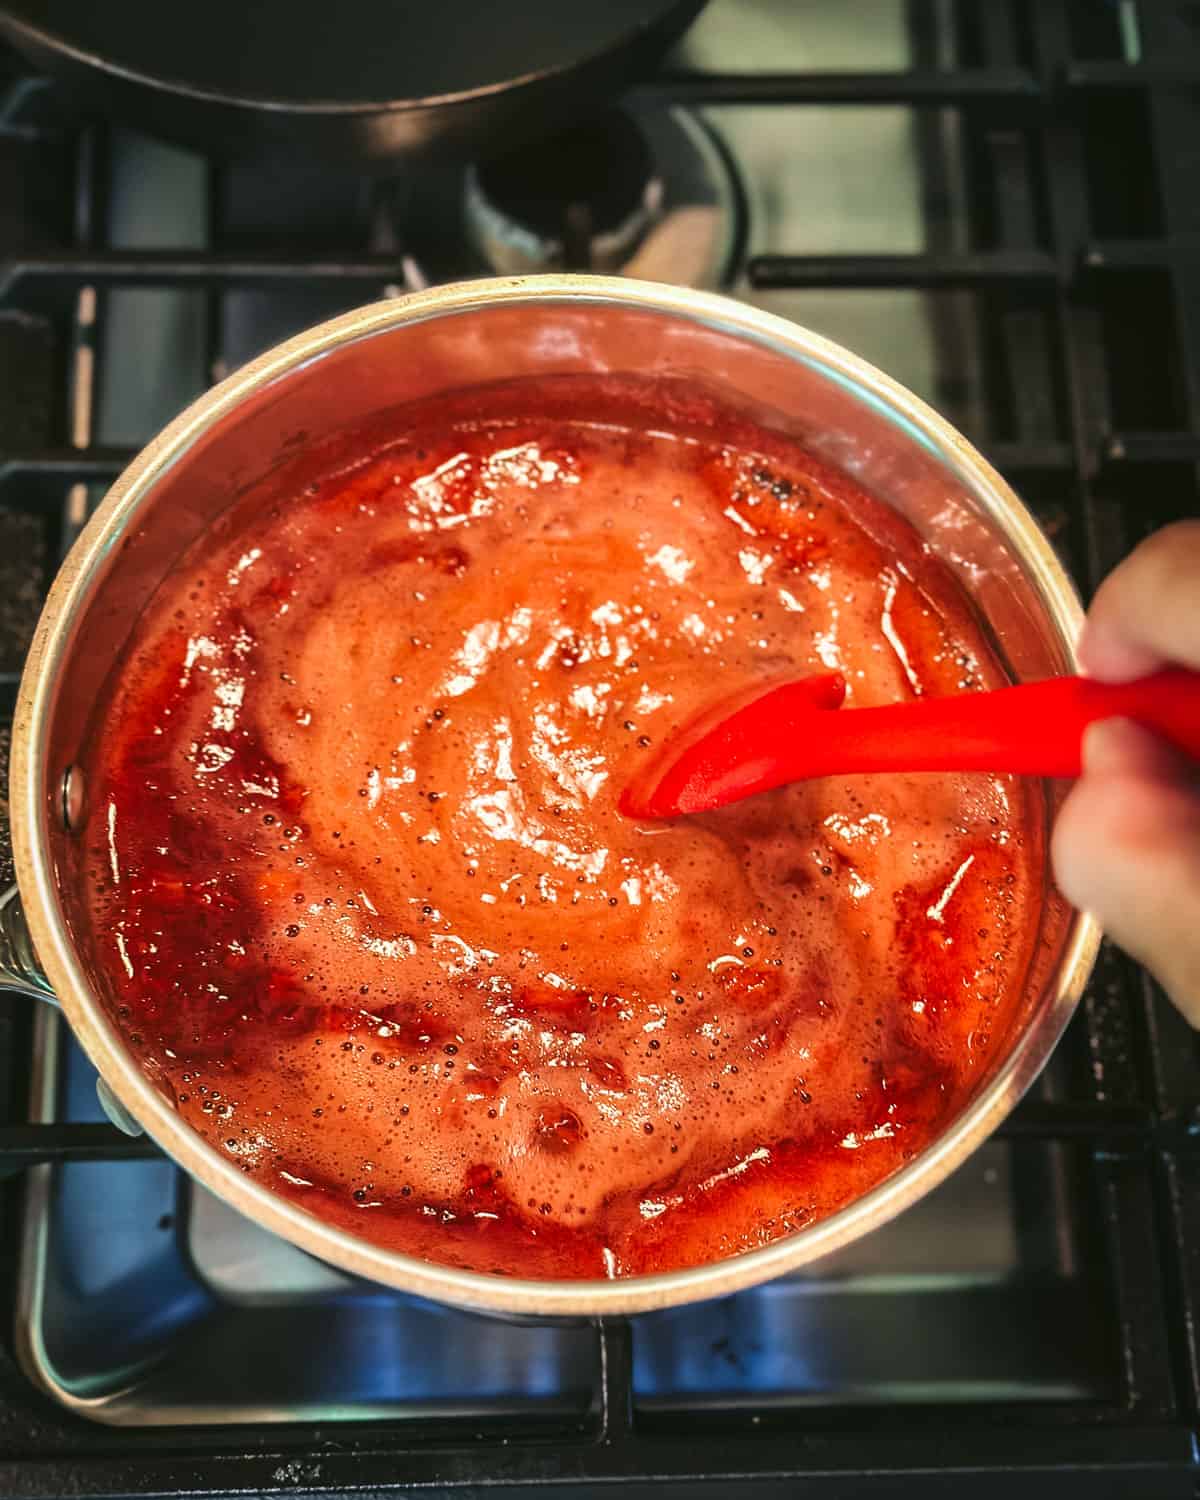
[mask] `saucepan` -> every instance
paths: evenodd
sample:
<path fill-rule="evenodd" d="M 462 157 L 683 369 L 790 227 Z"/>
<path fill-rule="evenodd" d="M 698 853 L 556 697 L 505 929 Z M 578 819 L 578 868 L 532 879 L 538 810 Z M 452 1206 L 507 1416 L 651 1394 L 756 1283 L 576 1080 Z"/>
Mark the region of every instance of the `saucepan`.
<path fill-rule="evenodd" d="M 998 1126 L 1045 1063 L 1082 992 L 1099 944 L 1098 926 L 1056 895 L 1048 871 L 1038 937 L 1021 1005 L 960 1113 L 904 1168 L 842 1210 L 761 1249 L 694 1268 L 616 1281 L 543 1281 L 468 1272 L 389 1251 L 343 1232 L 274 1193 L 203 1142 L 127 1050 L 104 1006 L 68 871 L 87 790 L 78 765 L 97 697 L 142 607 L 185 549 L 233 499 L 280 475 L 344 433 L 412 400 L 515 376 L 630 373 L 690 383 L 735 414 L 798 439 L 905 515 L 960 580 L 1013 677 L 1038 678 L 1071 671 L 1081 611 L 1070 581 L 1036 522 L 1004 481 L 944 419 L 877 369 L 811 331 L 719 296 L 622 279 L 562 276 L 473 281 L 374 304 L 318 326 L 258 358 L 203 396 L 145 448 L 114 485 L 71 551 L 50 593 L 23 676 L 13 731 L 10 803 L 17 882 L 0 909 L 4 983 L 33 997 L 53 996 L 98 1071 L 109 1111 L 130 1130 L 143 1129 L 187 1172 L 236 1209 L 321 1259 L 356 1275 L 465 1308 L 529 1316 L 592 1316 L 628 1313 L 721 1295 L 793 1270 L 875 1229 L 934 1187 Z M 1052 818 L 1064 788 L 1045 785 L 1046 815 Z"/>
<path fill-rule="evenodd" d="M 160 0 L 122 0 L 116 5 L 74 0 L 0 0 L 0 36 L 66 85 L 79 102 L 115 120 L 219 154 L 306 163 L 313 155 L 371 163 L 393 172 L 401 159 L 489 154 L 584 119 L 653 68 L 702 8 L 705 0 L 602 0 L 598 3 L 527 0 L 504 4 L 451 0 L 419 7 L 394 0 L 359 0 L 341 7 L 318 0 L 213 0 L 197 6 L 163 5 Z"/>

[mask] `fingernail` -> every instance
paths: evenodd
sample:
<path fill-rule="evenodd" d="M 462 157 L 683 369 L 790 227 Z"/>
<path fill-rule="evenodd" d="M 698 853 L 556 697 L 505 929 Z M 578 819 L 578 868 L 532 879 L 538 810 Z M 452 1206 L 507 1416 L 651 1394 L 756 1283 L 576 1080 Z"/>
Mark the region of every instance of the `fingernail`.
<path fill-rule="evenodd" d="M 1113 633 L 1101 623 L 1090 618 L 1085 621 L 1077 642 L 1076 653 L 1081 668 L 1085 674 L 1103 681 L 1127 681 L 1150 672 L 1161 663 L 1153 654 Z"/>

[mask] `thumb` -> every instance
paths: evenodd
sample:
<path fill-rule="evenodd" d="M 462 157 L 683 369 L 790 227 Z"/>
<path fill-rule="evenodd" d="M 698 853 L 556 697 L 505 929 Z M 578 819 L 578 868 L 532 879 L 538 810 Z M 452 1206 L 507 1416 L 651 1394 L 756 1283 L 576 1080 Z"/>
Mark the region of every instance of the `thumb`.
<path fill-rule="evenodd" d="M 1083 776 L 1069 795 L 1056 821 L 1051 848 L 1055 877 L 1065 896 L 1076 906 L 1097 916 L 1110 936 L 1153 973 L 1193 1026 L 1200 1026 L 1200 791 L 1193 768 L 1143 728 L 1126 721 L 1107 721 L 1089 728 L 1083 746 Z"/>

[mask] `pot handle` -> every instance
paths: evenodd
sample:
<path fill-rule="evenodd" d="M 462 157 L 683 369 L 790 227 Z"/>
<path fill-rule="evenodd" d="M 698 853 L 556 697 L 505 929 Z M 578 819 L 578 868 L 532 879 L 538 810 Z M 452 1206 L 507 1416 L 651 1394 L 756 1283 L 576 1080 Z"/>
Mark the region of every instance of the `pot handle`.
<path fill-rule="evenodd" d="M 41 968 L 24 915 L 18 886 L 14 883 L 0 897 L 0 990 L 9 990 L 57 1007 L 58 1002 L 48 979 Z M 143 1128 L 121 1103 L 102 1078 L 98 1077 L 96 1084 L 97 1097 L 109 1121 L 128 1136 L 141 1136 Z"/>
<path fill-rule="evenodd" d="M 0 897 L 0 987 L 57 1006 L 57 999 L 37 957 L 24 915 L 18 886 L 14 883 Z"/>

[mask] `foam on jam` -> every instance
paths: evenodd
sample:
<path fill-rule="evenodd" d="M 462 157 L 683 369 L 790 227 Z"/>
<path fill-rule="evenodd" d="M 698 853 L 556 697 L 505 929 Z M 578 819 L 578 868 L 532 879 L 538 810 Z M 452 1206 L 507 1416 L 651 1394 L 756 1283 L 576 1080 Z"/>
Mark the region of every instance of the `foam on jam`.
<path fill-rule="evenodd" d="M 256 1177 L 363 1236 L 433 1259 L 511 1275 L 616 1276 L 695 1263 L 760 1245 L 834 1210 L 916 1154 L 972 1089 L 1021 992 L 1042 881 L 1041 817 L 1034 790 L 1001 776 L 852 778 L 799 786 L 670 826 L 625 820 L 616 809 L 621 786 L 675 729 L 713 699 L 783 675 L 839 669 L 859 705 L 1001 684 L 1004 678 L 951 578 L 896 515 L 802 451 L 765 434 L 751 446 L 548 417 L 454 424 L 431 411 L 370 458 L 266 505 L 234 506 L 166 581 L 139 624 L 96 728 L 84 866 L 92 942 L 125 1037 L 193 1126 Z"/>

